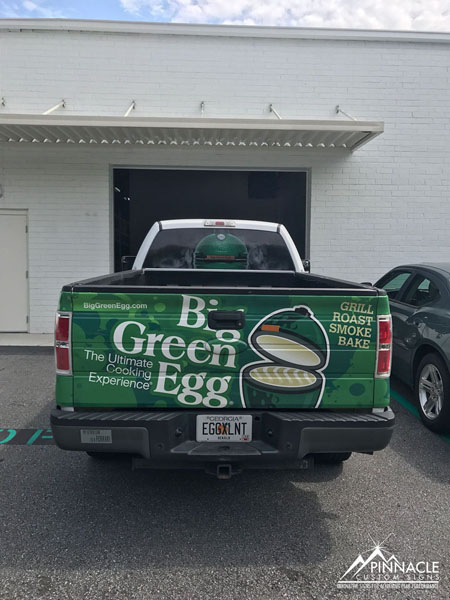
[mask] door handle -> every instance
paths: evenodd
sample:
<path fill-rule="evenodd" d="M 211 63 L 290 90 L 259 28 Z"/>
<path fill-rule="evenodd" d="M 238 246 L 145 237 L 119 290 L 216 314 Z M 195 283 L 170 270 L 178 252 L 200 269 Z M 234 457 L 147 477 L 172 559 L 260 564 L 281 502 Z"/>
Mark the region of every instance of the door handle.
<path fill-rule="evenodd" d="M 208 328 L 216 330 L 234 330 L 243 329 L 245 325 L 245 313 L 241 310 L 234 311 L 218 310 L 208 312 Z"/>

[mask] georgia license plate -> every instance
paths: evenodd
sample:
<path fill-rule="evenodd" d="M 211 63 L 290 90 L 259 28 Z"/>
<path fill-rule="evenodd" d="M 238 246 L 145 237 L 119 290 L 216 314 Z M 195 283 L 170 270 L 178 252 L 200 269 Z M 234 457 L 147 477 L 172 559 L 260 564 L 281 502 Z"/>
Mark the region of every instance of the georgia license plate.
<path fill-rule="evenodd" d="M 214 415 L 197 415 L 197 421 L 196 440 L 199 442 L 250 442 L 252 439 L 252 415 L 224 415 L 216 414 Z"/>
<path fill-rule="evenodd" d="M 80 429 L 81 443 L 94 444 L 112 444 L 112 430 L 88 429 Z"/>

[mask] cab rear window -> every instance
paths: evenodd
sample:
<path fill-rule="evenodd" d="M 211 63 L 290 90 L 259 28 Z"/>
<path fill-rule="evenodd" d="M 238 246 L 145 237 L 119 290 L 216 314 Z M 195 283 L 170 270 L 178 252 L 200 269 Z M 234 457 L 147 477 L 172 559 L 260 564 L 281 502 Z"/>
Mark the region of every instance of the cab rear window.
<path fill-rule="evenodd" d="M 156 236 L 151 246 L 144 262 L 143 268 L 176 268 L 187 269 L 191 268 L 269 270 L 294 270 L 294 266 L 288 249 L 281 235 L 277 232 L 230 228 L 201 228 L 169 229 L 160 231 Z"/>

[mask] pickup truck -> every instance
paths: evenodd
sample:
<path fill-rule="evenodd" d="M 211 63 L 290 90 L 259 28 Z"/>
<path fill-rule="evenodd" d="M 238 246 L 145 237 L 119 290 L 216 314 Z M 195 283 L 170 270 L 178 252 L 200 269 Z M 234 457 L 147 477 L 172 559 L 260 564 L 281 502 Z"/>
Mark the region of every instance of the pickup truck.
<path fill-rule="evenodd" d="M 55 341 L 56 371 L 56 408 L 50 413 L 54 439 L 61 449 L 84 451 L 96 458 L 113 454 L 132 454 L 135 468 L 201 468 L 224 479 L 246 468 L 300 468 L 311 465 L 313 455 L 331 463 L 347 459 L 351 452 L 372 453 L 387 447 L 395 424 L 390 401 L 391 321 L 386 293 L 369 285 L 351 283 L 305 272 L 304 265 L 284 225 L 253 221 L 202 220 L 160 221 L 149 230 L 131 269 L 63 286 L 56 318 Z"/>

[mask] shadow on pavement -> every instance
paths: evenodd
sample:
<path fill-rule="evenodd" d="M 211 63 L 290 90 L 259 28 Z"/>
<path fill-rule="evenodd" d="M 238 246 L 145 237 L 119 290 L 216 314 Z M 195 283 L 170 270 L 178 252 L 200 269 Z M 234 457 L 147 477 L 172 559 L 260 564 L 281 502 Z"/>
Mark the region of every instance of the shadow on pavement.
<path fill-rule="evenodd" d="M 220 481 L 200 471 L 131 471 L 129 459 L 99 461 L 89 458 L 85 453 L 65 452 L 54 446 L 0 446 L 0 568 L 29 569 L 50 567 L 67 570 L 89 568 L 192 567 L 225 567 L 306 565 L 323 562 L 332 551 L 327 521 L 338 517 L 322 511 L 316 493 L 302 488 L 302 482 L 334 480 L 343 468 L 321 465 L 311 472 L 297 471 L 247 471 L 227 481 Z M 24 411 L 28 422 L 8 423 L 10 427 L 47 426 L 53 400 L 48 396 L 49 382 L 47 374 L 53 369 L 51 352 L 19 349 L 11 365 L 9 388 L 1 397 L 5 403 L 29 403 L 29 409 Z M 28 377 L 18 376 L 27 371 L 28 363 L 33 370 Z M 33 368 L 29 362 L 33 354 L 38 360 Z"/>
<path fill-rule="evenodd" d="M 1 453 L 4 460 L 0 465 L 3 495 L 1 512 L 9 517 L 2 523 L 0 567 L 29 568 L 56 564 L 65 569 L 93 567 L 98 563 L 104 568 L 112 561 L 122 567 L 145 566 L 227 566 L 307 564 L 324 561 L 330 551 L 330 539 L 326 520 L 335 517 L 322 512 L 315 493 L 294 484 L 303 480 L 297 472 L 247 472 L 228 481 L 219 481 L 201 472 L 189 471 L 131 471 L 128 459 L 102 462 L 91 459 L 83 453 L 68 453 L 53 447 L 30 448 L 8 447 Z M 331 479 L 337 475 L 338 469 L 328 468 L 321 473 Z"/>

